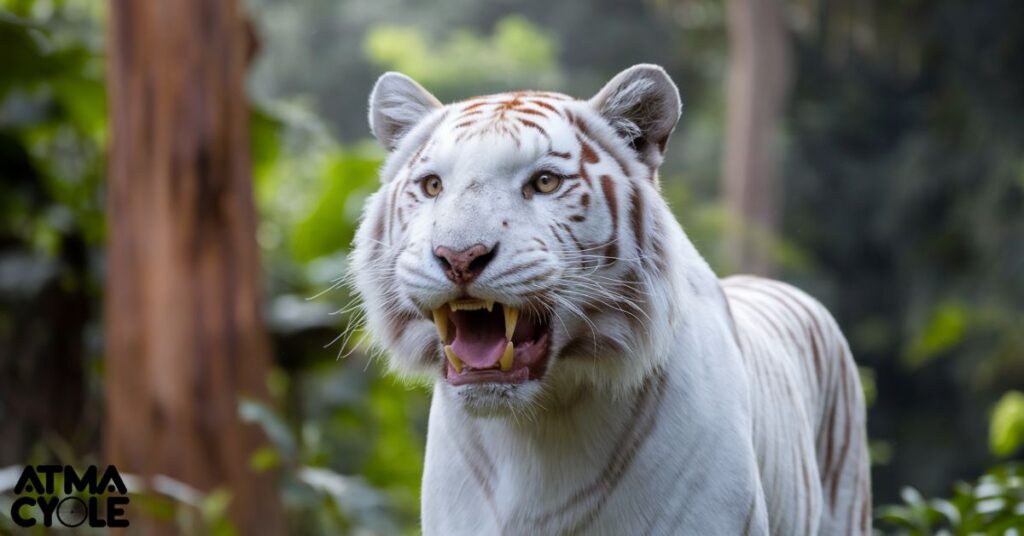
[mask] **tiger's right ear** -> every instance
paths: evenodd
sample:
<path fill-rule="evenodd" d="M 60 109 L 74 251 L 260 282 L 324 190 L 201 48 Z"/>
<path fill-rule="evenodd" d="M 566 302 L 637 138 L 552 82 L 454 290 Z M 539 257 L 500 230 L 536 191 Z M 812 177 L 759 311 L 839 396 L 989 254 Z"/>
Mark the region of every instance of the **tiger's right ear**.
<path fill-rule="evenodd" d="M 442 107 L 442 103 L 416 82 L 407 76 L 396 72 L 387 72 L 378 79 L 370 95 L 369 110 L 369 122 L 372 133 L 389 153 L 395 149 L 402 138 L 426 116 L 434 110 Z"/>
<path fill-rule="evenodd" d="M 682 105 L 677 87 L 662 67 L 649 64 L 638 64 L 618 74 L 601 89 L 589 102 L 629 144 L 647 164 L 656 167 L 660 165 L 666 144 L 680 117 Z"/>

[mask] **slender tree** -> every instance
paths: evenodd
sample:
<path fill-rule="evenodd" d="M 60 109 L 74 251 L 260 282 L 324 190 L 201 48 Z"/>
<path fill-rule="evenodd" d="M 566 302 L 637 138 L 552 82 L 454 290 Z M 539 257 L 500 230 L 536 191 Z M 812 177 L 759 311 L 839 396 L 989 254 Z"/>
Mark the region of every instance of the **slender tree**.
<path fill-rule="evenodd" d="M 240 534 L 274 534 L 284 532 L 273 476 L 251 470 L 250 457 L 264 439 L 255 425 L 241 423 L 238 414 L 239 397 L 266 398 L 265 380 L 270 364 L 269 342 L 260 313 L 260 275 L 255 229 L 244 78 L 251 41 L 238 0 L 110 0 L 108 78 L 112 136 L 107 197 L 109 233 L 106 309 L 106 457 L 123 471 L 146 476 L 167 475 L 204 491 L 225 486 L 231 494 L 230 516 Z M 174 529 L 150 519 L 130 520 L 151 532 L 166 533 Z"/>
<path fill-rule="evenodd" d="M 726 141 L 724 155 L 722 183 L 727 209 L 735 226 L 730 239 L 730 253 L 739 270 L 769 275 L 774 269 L 767 239 L 773 236 L 777 225 L 777 207 L 778 191 L 776 147 L 780 116 L 787 96 L 790 79 L 790 62 L 783 4 L 781 0 L 728 0 L 728 31 L 730 46 L 727 99 Z"/>

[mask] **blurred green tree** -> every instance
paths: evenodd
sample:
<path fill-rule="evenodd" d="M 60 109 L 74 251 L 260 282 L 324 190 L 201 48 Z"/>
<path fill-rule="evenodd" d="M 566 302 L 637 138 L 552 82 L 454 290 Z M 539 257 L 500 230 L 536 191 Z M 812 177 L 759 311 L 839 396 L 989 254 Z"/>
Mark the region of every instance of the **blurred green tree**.
<path fill-rule="evenodd" d="M 0 2 L 0 139 L 0 438 L 0 465 L 24 461 L 41 441 L 53 450 L 80 452 L 88 450 L 98 435 L 99 411 L 96 386 L 90 380 L 90 371 L 98 366 L 99 342 L 97 337 L 101 272 L 100 247 L 105 236 L 102 193 L 103 146 L 106 140 L 105 97 L 98 43 L 88 37 L 98 31 L 97 13 L 89 6 L 56 4 L 48 7 L 25 2 Z"/>

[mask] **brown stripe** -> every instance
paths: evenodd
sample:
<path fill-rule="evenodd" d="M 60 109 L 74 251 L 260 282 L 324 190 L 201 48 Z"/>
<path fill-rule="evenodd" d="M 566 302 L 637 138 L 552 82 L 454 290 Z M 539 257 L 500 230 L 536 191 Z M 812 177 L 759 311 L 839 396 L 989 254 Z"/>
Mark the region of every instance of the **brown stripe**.
<path fill-rule="evenodd" d="M 526 102 L 529 102 L 550 110 L 559 114 L 559 115 L 563 115 L 560 110 L 554 106 L 541 100 L 531 99 Z"/>
<path fill-rule="evenodd" d="M 840 383 L 842 387 L 842 397 L 844 416 L 848 417 L 844 420 L 843 437 L 840 449 L 840 456 L 837 462 L 836 470 L 837 474 L 831 484 L 830 494 L 831 496 L 831 503 L 834 505 L 837 499 L 838 485 L 840 479 L 841 473 L 845 466 L 846 461 L 850 448 L 851 424 L 852 419 L 849 418 L 849 399 L 847 381 L 847 374 L 845 374 L 845 360 L 841 360 L 839 365 L 844 368 L 840 372 Z"/>
<path fill-rule="evenodd" d="M 413 155 L 408 161 L 406 165 L 407 169 L 412 167 L 416 162 L 419 157 L 424 150 L 430 140 L 426 140 L 423 144 L 421 144 Z"/>
<path fill-rule="evenodd" d="M 729 327 L 738 348 L 743 351 L 735 319 L 730 302 L 724 290 L 723 290 L 721 282 L 716 282 L 716 287 L 718 291 L 719 298 L 724 304 L 728 322 L 729 322 Z"/>
<path fill-rule="evenodd" d="M 384 232 L 385 218 L 384 216 L 386 207 L 381 207 L 377 209 L 375 218 L 371 233 L 371 237 L 374 241 L 376 246 L 380 246 L 383 239 Z"/>
<path fill-rule="evenodd" d="M 561 505 L 534 519 L 533 524 L 540 529 L 562 516 L 570 514 L 570 510 L 587 502 L 593 495 L 598 495 L 597 500 L 592 502 L 590 506 L 567 533 L 577 533 L 581 531 L 595 519 L 596 513 L 615 489 L 630 466 L 636 455 L 654 429 L 667 385 L 665 374 L 655 373 L 645 381 L 634 404 L 626 429 L 619 435 L 608 463 L 597 478 L 588 485 L 576 491 Z"/>
<path fill-rule="evenodd" d="M 530 108 L 522 107 L 518 107 L 511 111 L 513 111 L 517 113 L 521 113 L 526 114 L 535 115 L 547 118 L 548 114 L 541 111 Z"/>
<path fill-rule="evenodd" d="M 525 126 L 536 130 L 540 132 L 544 136 L 550 140 L 550 138 L 547 133 L 545 129 L 540 125 L 532 121 L 525 119 L 520 118 L 518 121 Z"/>
<path fill-rule="evenodd" d="M 627 177 L 631 176 L 626 165 L 623 161 L 600 137 L 594 136 L 586 119 L 581 116 L 573 115 L 573 122 L 582 134 L 586 138 L 598 146 L 601 150 L 612 158 L 617 164 L 622 172 Z"/>
<path fill-rule="evenodd" d="M 540 260 L 512 266 L 490 277 L 490 281 L 497 281 L 509 275 L 522 272 L 527 269 L 532 268 L 541 264 Z"/>
<path fill-rule="evenodd" d="M 397 195 L 401 185 L 404 185 L 405 181 L 391 184 L 392 189 L 387 206 L 389 215 L 388 219 L 390 224 L 392 211 L 397 207 Z M 388 225 L 388 243 L 394 243 L 394 239 L 392 235 L 393 229 L 393 225 Z"/>
<path fill-rule="evenodd" d="M 640 306 L 648 304 L 646 293 L 647 286 L 641 281 L 637 271 L 631 270 L 621 278 L 623 284 L 618 291 L 626 301 L 625 305 L 634 311 L 632 313 L 622 310 L 631 326 L 639 332 L 645 328 L 644 321 L 650 318 Z"/>
<path fill-rule="evenodd" d="M 835 408 L 833 403 L 829 412 L 828 410 L 828 419 L 824 428 L 825 432 L 825 444 L 824 442 L 825 458 L 822 469 L 824 470 L 823 479 L 835 478 L 831 476 L 834 471 L 833 462 L 833 440 L 834 436 Z M 834 498 L 829 502 L 831 510 L 835 508 Z"/>
<path fill-rule="evenodd" d="M 802 296 L 778 284 L 766 283 L 759 284 L 752 282 L 730 280 L 730 286 L 746 289 L 753 292 L 772 297 L 795 318 L 797 323 L 804 327 L 807 338 L 811 345 L 812 357 L 818 389 L 825 390 L 823 371 L 824 364 L 819 346 L 819 341 L 825 341 L 824 331 L 820 322 L 822 311 L 808 305 Z M 794 305 L 805 314 L 801 315 L 793 306 Z"/>
<path fill-rule="evenodd" d="M 573 241 L 578 250 L 582 251 L 586 249 L 581 242 L 575 235 L 570 227 L 566 224 L 560 221 L 557 225 L 565 231 Z"/>
<path fill-rule="evenodd" d="M 813 310 L 804 303 L 800 295 L 790 292 L 784 287 L 780 287 L 776 293 L 764 288 L 763 293 L 774 295 L 783 307 L 792 312 L 793 316 L 797 318 L 807 331 L 808 338 L 811 343 L 816 377 L 820 389 L 824 380 L 822 376 L 822 362 L 818 345 L 818 338 L 825 339 L 819 321 L 820 312 Z M 806 314 L 801 317 L 790 305 L 794 304 Z"/>
<path fill-rule="evenodd" d="M 855 480 L 853 488 L 855 494 L 852 499 L 850 504 L 849 521 L 850 522 L 846 525 L 851 529 L 857 525 L 857 511 L 856 496 L 860 493 L 862 472 L 856 469 L 855 474 Z"/>
<path fill-rule="evenodd" d="M 626 452 L 613 471 L 610 466 L 606 469 L 607 477 L 603 480 L 603 484 L 599 489 L 603 491 L 584 517 L 577 522 L 570 532 L 575 534 L 584 533 L 588 526 L 594 522 L 601 508 L 612 494 L 631 465 L 635 457 L 655 428 L 657 423 L 657 416 L 661 407 L 667 383 L 664 374 L 658 374 L 658 382 L 654 387 L 655 391 L 654 396 L 650 403 L 645 406 L 645 413 L 640 417 L 644 420 L 639 429 L 637 437 L 628 445 Z"/>
<path fill-rule="evenodd" d="M 609 264 L 615 263 L 615 259 L 618 255 L 618 247 L 616 239 L 618 235 L 618 212 L 616 194 L 613 181 L 609 175 L 603 175 L 600 177 L 602 189 L 609 207 L 609 211 L 611 217 L 612 233 L 607 245 L 606 254 L 610 261 Z"/>
<path fill-rule="evenodd" d="M 556 199 L 561 199 L 563 198 L 574 190 L 579 187 L 581 183 L 575 182 L 572 184 L 557 196 L 556 195 Z M 584 193 L 584 197 L 588 196 Z"/>
<path fill-rule="evenodd" d="M 757 501 L 757 497 L 756 493 L 752 493 L 752 500 L 747 514 L 745 524 L 744 522 L 743 536 L 749 536 L 753 521 L 756 510 Z"/>
<path fill-rule="evenodd" d="M 601 160 L 590 144 L 583 140 L 581 137 L 577 136 L 578 141 L 581 143 L 581 156 L 580 154 L 581 163 L 592 164 L 598 163 Z"/>
<path fill-rule="evenodd" d="M 494 490 L 490 483 L 490 478 L 493 473 L 493 463 L 491 466 L 489 475 L 485 470 L 485 468 L 480 466 L 481 460 L 470 455 L 474 453 L 486 452 L 476 448 L 471 448 L 469 452 L 464 448 L 461 442 L 456 442 L 457 448 L 462 459 L 470 469 L 476 483 L 483 493 L 486 502 L 498 527 L 501 534 L 505 534 L 507 530 L 499 512 Z"/>
<path fill-rule="evenodd" d="M 557 227 L 553 225 L 549 225 L 549 229 L 552 231 L 552 235 L 564 246 L 565 242 L 558 232 L 558 231 Z"/>
<path fill-rule="evenodd" d="M 642 254 L 644 247 L 644 235 L 643 231 L 644 213 L 644 205 L 641 191 L 638 186 L 633 185 L 631 189 L 631 222 L 634 232 L 636 245 L 638 252 Z"/>
<path fill-rule="evenodd" d="M 871 496 L 869 486 L 865 483 L 863 486 L 862 495 L 861 514 L 860 525 L 862 534 L 869 534 L 871 502 Z"/>
<path fill-rule="evenodd" d="M 800 464 L 802 476 L 803 492 L 805 500 L 805 527 L 804 534 L 808 535 L 812 534 L 811 523 L 812 525 L 811 485 L 806 460 L 801 460 L 800 451 L 801 450 L 798 446 L 797 451 L 798 464 Z"/>

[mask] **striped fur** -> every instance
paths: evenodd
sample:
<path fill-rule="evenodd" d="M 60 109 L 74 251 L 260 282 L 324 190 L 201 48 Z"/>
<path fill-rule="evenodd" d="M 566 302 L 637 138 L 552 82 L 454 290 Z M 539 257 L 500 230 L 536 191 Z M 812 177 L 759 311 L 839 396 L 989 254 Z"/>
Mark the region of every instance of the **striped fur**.
<path fill-rule="evenodd" d="M 621 73 L 588 102 L 548 92 L 518 92 L 480 97 L 444 106 L 409 78 L 391 73 L 381 78 L 371 98 L 371 127 L 391 153 L 381 171 L 382 188 L 368 200 L 350 261 L 373 339 L 390 354 L 389 366 L 400 374 L 426 377 L 434 385 L 422 495 L 424 534 L 869 534 L 871 526 L 863 402 L 854 364 L 841 332 L 821 305 L 788 285 L 747 276 L 719 280 L 686 237 L 660 195 L 657 174 L 665 144 L 679 116 L 678 92 L 660 67 L 637 66 Z M 428 311 L 459 296 L 431 255 L 436 244 L 466 248 L 475 243 L 500 244 L 496 256 L 469 289 L 476 298 L 496 300 L 551 319 L 551 360 L 542 379 L 516 385 L 449 385 L 444 379 L 441 346 Z M 549 195 L 535 194 L 525 186 L 539 168 L 564 176 L 561 188 Z M 418 182 L 427 175 L 441 176 L 444 186 L 437 198 L 426 197 Z"/>

